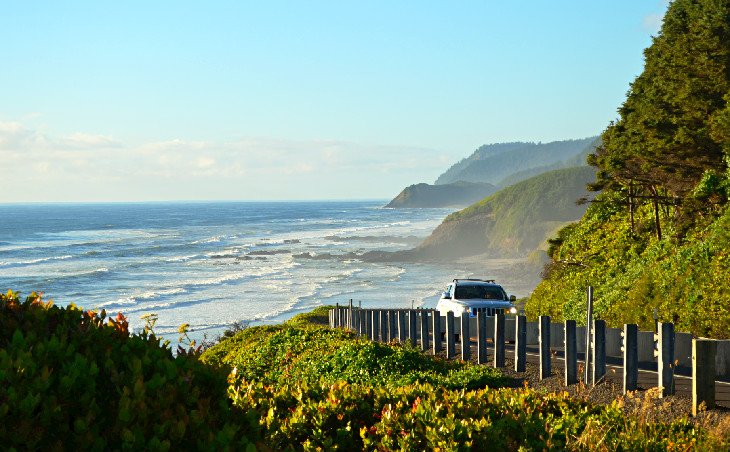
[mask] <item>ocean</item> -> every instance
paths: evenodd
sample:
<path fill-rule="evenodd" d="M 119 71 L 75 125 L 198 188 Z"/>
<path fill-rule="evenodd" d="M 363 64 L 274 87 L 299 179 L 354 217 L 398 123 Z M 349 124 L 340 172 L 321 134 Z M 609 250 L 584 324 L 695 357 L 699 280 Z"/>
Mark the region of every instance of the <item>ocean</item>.
<path fill-rule="evenodd" d="M 453 278 L 469 276 L 468 270 L 457 265 L 405 263 L 365 263 L 354 256 L 370 250 L 396 251 L 411 248 L 429 234 L 452 210 L 448 209 L 384 209 L 382 201 L 324 202 L 229 202 L 0 205 L 0 290 L 12 289 L 27 294 L 35 290 L 62 306 L 72 302 L 86 309 L 105 309 L 109 314 L 124 313 L 136 331 L 143 326 L 140 316 L 154 312 L 159 318 L 154 331 L 172 339 L 180 324 L 189 323 L 193 338 L 200 339 L 204 332 L 213 337 L 235 322 L 243 321 L 255 324 L 278 322 L 323 304 L 347 303 L 351 299 L 365 307 L 434 307 L 441 289 Z"/>

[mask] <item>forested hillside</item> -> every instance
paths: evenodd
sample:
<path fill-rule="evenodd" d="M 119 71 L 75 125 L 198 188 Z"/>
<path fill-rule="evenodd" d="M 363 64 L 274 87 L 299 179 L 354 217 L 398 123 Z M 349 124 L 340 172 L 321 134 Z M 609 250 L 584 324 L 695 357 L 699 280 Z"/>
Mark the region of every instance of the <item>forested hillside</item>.
<path fill-rule="evenodd" d="M 516 173 L 542 167 L 541 173 L 555 168 L 550 165 L 558 165 L 572 159 L 578 155 L 592 150 L 596 137 L 582 139 L 559 141 L 548 143 L 528 143 L 524 142 L 484 145 L 477 149 L 473 154 L 454 165 L 450 168 L 436 180 L 436 184 L 446 184 L 458 181 L 464 181 L 482 183 L 490 183 L 495 185 L 506 186 L 502 183 L 504 179 L 509 177 Z M 537 174 L 528 174 L 527 177 Z"/>
<path fill-rule="evenodd" d="M 469 205 L 481 199 L 494 193 L 498 189 L 490 184 L 481 184 L 465 182 L 457 182 L 452 184 L 438 185 L 432 185 L 423 183 L 415 184 L 405 188 L 401 193 L 392 200 L 384 207 L 393 208 L 418 208 L 464 206 Z"/>
<path fill-rule="evenodd" d="M 676 322 L 679 330 L 716 337 L 730 337 L 730 232 L 730 212 L 728 203 L 730 181 L 730 2 L 711 0 L 677 0 L 670 4 L 662 29 L 645 53 L 645 70 L 632 84 L 617 121 L 609 125 L 602 135 L 602 143 L 588 159 L 598 169 L 597 182 L 591 188 L 603 191 L 580 222 L 561 230 L 548 252 L 553 260 L 546 270 L 546 278 L 536 289 L 527 304 L 528 315 L 550 314 L 557 318 L 581 318 L 585 286 L 591 284 L 597 288 L 596 313 L 614 326 L 628 321 L 651 327 L 653 310 L 657 309 L 660 320 Z"/>
<path fill-rule="evenodd" d="M 548 172 L 506 188 L 487 198 L 447 217 L 441 225 L 414 251 L 422 257 L 446 259 L 493 252 L 495 257 L 511 257 L 524 256 L 541 245 L 549 235 L 567 222 L 578 220 L 585 210 L 586 205 L 577 205 L 575 201 L 587 196 L 586 184 L 595 180 L 595 169 L 585 166 Z"/>

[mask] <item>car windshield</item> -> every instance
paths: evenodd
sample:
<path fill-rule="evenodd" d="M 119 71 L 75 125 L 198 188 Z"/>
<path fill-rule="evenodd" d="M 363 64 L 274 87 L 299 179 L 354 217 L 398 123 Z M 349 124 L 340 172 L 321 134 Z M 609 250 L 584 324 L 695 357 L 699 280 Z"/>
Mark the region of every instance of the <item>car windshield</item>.
<path fill-rule="evenodd" d="M 481 285 L 461 285 L 456 287 L 455 294 L 455 299 L 478 299 L 501 300 L 506 299 L 504 292 L 500 287 Z"/>

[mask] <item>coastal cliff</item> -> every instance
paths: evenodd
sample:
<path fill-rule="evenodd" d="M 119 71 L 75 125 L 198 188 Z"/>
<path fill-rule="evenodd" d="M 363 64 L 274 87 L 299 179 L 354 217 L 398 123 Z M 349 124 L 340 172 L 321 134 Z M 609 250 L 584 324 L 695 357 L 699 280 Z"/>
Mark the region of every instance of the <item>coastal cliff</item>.
<path fill-rule="evenodd" d="M 488 253 L 498 257 L 522 257 L 545 245 L 547 239 L 559 228 L 569 222 L 578 220 L 586 210 L 586 205 L 576 205 L 576 200 L 589 196 L 585 185 L 595 179 L 595 170 L 586 166 L 552 171 L 532 178 L 509 187 L 466 208 L 450 215 L 412 252 L 414 256 L 431 260 L 445 260 L 472 255 Z"/>
<path fill-rule="evenodd" d="M 415 184 L 405 188 L 401 193 L 388 203 L 385 207 L 390 208 L 427 208 L 459 206 L 467 206 L 494 193 L 498 189 L 494 185 L 487 183 L 456 182 L 456 183 L 440 185 L 432 185 L 424 183 Z"/>

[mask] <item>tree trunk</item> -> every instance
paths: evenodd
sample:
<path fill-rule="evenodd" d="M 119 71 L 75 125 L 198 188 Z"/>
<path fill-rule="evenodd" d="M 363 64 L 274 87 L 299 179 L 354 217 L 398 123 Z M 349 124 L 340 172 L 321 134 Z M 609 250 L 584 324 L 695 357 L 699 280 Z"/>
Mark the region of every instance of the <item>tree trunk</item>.
<path fill-rule="evenodd" d="M 630 181 L 629 186 L 629 190 L 628 195 L 630 218 L 631 232 L 632 236 L 635 232 L 634 208 L 634 202 L 633 181 Z"/>
<path fill-rule="evenodd" d="M 662 240 L 662 233 L 661 229 L 659 211 L 660 213 L 659 206 L 659 194 L 657 188 L 653 186 L 650 187 L 653 196 L 652 200 L 654 212 L 655 227 L 657 240 Z"/>

